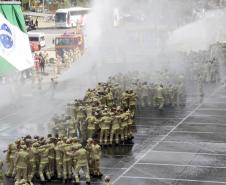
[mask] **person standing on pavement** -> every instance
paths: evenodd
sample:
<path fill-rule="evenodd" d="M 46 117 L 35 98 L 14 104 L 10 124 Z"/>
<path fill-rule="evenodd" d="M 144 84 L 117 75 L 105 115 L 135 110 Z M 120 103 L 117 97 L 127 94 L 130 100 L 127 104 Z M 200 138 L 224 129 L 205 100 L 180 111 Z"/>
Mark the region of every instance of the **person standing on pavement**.
<path fill-rule="evenodd" d="M 49 98 L 53 99 L 54 97 L 57 84 L 57 81 L 53 78 L 51 78 L 51 97 Z"/>
<path fill-rule="evenodd" d="M 35 22 L 36 29 L 38 26 L 38 17 Z"/>
<path fill-rule="evenodd" d="M 4 161 L 0 160 L 0 185 L 3 185 L 4 183 L 4 177 L 3 168 L 2 170 L 3 166 L 3 162 Z"/>
<path fill-rule="evenodd" d="M 40 63 L 41 73 L 44 73 L 45 71 L 45 60 L 41 52 L 40 53 L 39 55 L 40 59 Z"/>

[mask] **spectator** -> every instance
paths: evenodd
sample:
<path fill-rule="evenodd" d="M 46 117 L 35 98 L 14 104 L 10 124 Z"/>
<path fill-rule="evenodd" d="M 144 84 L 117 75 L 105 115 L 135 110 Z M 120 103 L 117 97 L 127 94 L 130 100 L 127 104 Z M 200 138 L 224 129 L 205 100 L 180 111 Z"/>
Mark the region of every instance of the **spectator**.
<path fill-rule="evenodd" d="M 37 29 L 38 26 L 38 18 L 36 18 L 35 25 Z"/>
<path fill-rule="evenodd" d="M 40 64 L 41 72 L 44 73 L 45 71 L 45 60 L 41 52 L 40 53 L 39 55 L 40 59 Z"/>
<path fill-rule="evenodd" d="M 35 68 L 36 72 L 39 72 L 40 66 L 40 58 L 37 53 L 35 53 L 34 60 L 35 64 Z"/>

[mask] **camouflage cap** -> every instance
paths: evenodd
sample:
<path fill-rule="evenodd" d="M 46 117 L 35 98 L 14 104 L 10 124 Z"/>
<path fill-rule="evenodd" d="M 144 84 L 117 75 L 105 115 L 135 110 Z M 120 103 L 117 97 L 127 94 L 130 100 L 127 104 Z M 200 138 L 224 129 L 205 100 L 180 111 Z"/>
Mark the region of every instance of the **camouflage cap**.
<path fill-rule="evenodd" d="M 70 140 L 74 141 L 78 141 L 78 138 L 76 137 L 74 137 Z"/>
<path fill-rule="evenodd" d="M 92 138 L 88 138 L 87 141 L 88 142 L 90 142 L 94 140 Z"/>
<path fill-rule="evenodd" d="M 27 149 L 27 146 L 25 145 L 21 145 L 20 148 L 23 149 Z"/>
<path fill-rule="evenodd" d="M 19 184 L 24 184 L 28 182 L 24 179 L 21 179 L 19 182 Z"/>
<path fill-rule="evenodd" d="M 82 145 L 80 144 L 78 144 L 78 149 L 82 148 Z"/>
<path fill-rule="evenodd" d="M 37 143 L 35 143 L 31 146 L 34 147 L 39 147 L 39 144 Z"/>

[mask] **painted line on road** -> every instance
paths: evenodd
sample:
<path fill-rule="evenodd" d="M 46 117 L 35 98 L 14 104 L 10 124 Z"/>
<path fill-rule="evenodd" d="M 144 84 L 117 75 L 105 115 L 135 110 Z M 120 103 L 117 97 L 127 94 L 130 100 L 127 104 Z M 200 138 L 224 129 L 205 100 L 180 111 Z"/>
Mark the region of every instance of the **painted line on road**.
<path fill-rule="evenodd" d="M 112 170 L 126 170 L 128 168 L 116 168 L 104 167 L 100 167 L 101 169 Z"/>
<path fill-rule="evenodd" d="M 222 126 L 226 126 L 226 124 L 220 123 L 209 123 L 199 122 L 201 123 L 195 122 L 184 122 L 183 126 L 184 125 L 195 125 L 193 126 L 202 125 L 209 125 Z"/>
<path fill-rule="evenodd" d="M 215 156 L 226 156 L 226 152 L 225 154 L 215 153 L 209 153 L 195 152 L 188 152 L 178 151 L 174 151 L 160 150 L 154 150 L 149 153 L 156 153 L 154 152 L 159 153 L 173 153 L 174 154 L 178 153 L 181 154 L 179 153 L 184 154 L 189 154 L 200 155 Z"/>
<path fill-rule="evenodd" d="M 159 141 L 148 150 L 137 160 L 126 170 L 113 181 L 113 185 L 114 184 L 123 176 L 130 170 L 143 158 L 156 147 L 163 141 L 178 127 L 188 118 L 193 114 L 202 106 L 205 101 L 202 102 L 191 112 L 186 116 L 173 128 Z M 221 88 L 219 88 L 215 90 L 210 96 L 213 94 L 214 94 Z"/>
<path fill-rule="evenodd" d="M 152 125 L 151 123 L 147 125 L 140 124 L 136 125 L 138 124 L 134 125 L 131 126 L 135 127 L 147 128 L 151 128 L 150 127 L 155 129 L 156 128 L 164 127 L 165 128 L 171 128 L 175 126 L 171 125 L 160 125 L 162 124 L 158 125 L 156 124 Z M 226 127 L 226 124 L 225 125 Z"/>
<path fill-rule="evenodd" d="M 172 143 L 187 144 L 225 144 L 226 145 L 225 141 L 220 142 L 216 142 L 202 141 L 197 142 L 196 140 L 196 142 L 192 141 L 173 141 L 167 140 L 169 141 L 164 140 L 166 141 L 162 141 L 162 143 Z M 159 141 L 155 141 L 153 142 L 157 142 Z"/>
<path fill-rule="evenodd" d="M 203 111 L 225 111 L 226 113 L 226 108 L 201 108 L 198 110 Z"/>
<path fill-rule="evenodd" d="M 192 182 L 206 183 L 221 184 L 226 184 L 226 182 L 220 181 L 211 181 L 201 180 L 185 179 L 181 179 L 177 178 L 179 179 L 171 178 L 166 178 L 150 177 L 145 177 L 129 176 L 122 176 L 122 178 L 133 179 L 144 179 L 153 180 L 157 180 L 172 181 L 177 181 Z"/>
<path fill-rule="evenodd" d="M 202 132 L 196 131 L 198 132 L 194 131 L 188 131 L 184 130 L 186 131 L 175 131 L 172 133 L 181 133 L 194 134 L 219 134 L 226 135 L 226 133 L 220 132 Z"/>
<path fill-rule="evenodd" d="M 204 103 L 208 105 L 209 103 L 209 105 L 213 105 L 213 103 L 218 104 L 226 104 L 226 102 L 224 101 L 208 101 Z"/>
<path fill-rule="evenodd" d="M 151 119 L 159 120 L 163 120 L 176 119 L 181 120 L 184 118 L 181 118 L 177 117 L 179 118 L 175 117 L 161 117 L 163 118 L 155 117 L 135 117 L 135 122 L 137 118 L 138 119 L 146 119 L 153 120 Z"/>
<path fill-rule="evenodd" d="M 209 166 L 197 165 L 181 164 L 165 163 L 151 163 L 145 162 L 141 162 L 136 164 L 146 165 L 159 166 L 169 166 L 184 167 L 188 167 L 203 168 L 207 168 L 222 169 L 226 169 L 226 167 L 218 166 Z"/>
<path fill-rule="evenodd" d="M 222 118 L 226 118 L 226 116 L 220 115 L 213 115 L 209 114 L 205 113 L 207 114 L 195 114 L 191 116 L 194 117 L 211 117 Z"/>

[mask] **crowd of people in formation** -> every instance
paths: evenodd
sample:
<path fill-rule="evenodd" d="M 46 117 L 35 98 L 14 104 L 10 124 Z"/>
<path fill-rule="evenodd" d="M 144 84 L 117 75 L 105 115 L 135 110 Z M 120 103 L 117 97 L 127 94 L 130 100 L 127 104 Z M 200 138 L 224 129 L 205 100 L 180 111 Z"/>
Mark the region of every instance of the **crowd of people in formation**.
<path fill-rule="evenodd" d="M 49 123 L 50 134 L 57 135 L 60 137 L 79 137 L 83 144 L 88 138 L 92 138 L 99 141 L 99 145 L 110 145 L 117 144 L 132 143 L 133 136 L 133 132 L 134 118 L 136 106 L 136 95 L 133 90 L 129 90 L 123 91 L 118 85 L 109 83 L 98 83 L 97 88 L 87 90 L 83 100 L 76 100 L 66 105 L 66 110 L 64 114 L 54 116 Z"/>
<path fill-rule="evenodd" d="M 190 79 L 196 82 L 197 87 L 197 91 L 198 95 L 201 99 L 201 102 L 204 96 L 204 85 L 207 84 L 215 84 L 220 82 L 221 81 L 220 72 L 220 64 L 219 60 L 214 57 L 210 57 L 210 55 L 208 51 L 202 51 L 198 52 L 192 52 L 187 55 L 186 58 L 188 61 L 189 66 L 188 67 L 188 74 L 190 74 Z M 221 64 L 224 65 L 226 64 Z"/>
<path fill-rule="evenodd" d="M 203 52 L 193 52 L 188 55 L 190 56 L 187 56 L 189 59 L 191 74 L 192 79 L 197 81 L 201 81 L 204 83 L 216 83 L 220 81 L 220 73 L 219 68 L 220 70 L 220 64 L 218 60 L 214 57 L 210 58 L 209 55 L 210 54 L 206 51 L 201 51 Z"/>
<path fill-rule="evenodd" d="M 137 108 L 148 107 L 158 108 L 158 109 L 162 110 L 166 107 L 174 108 L 177 106 L 186 106 L 186 95 L 185 80 L 183 75 L 179 75 L 171 74 L 166 70 L 162 70 L 157 73 L 154 78 L 149 75 L 145 74 L 142 76 L 137 72 L 128 73 L 124 75 L 120 73 L 108 79 L 109 83 L 116 85 L 123 90 L 128 89 L 132 89 L 133 93 L 137 95 Z"/>
<path fill-rule="evenodd" d="M 102 176 L 100 169 L 101 149 L 100 145 L 98 145 L 96 141 L 91 138 L 90 137 L 84 145 L 80 144 L 80 143 L 77 137 L 53 137 L 50 133 L 46 138 L 37 136 L 32 137 L 28 135 L 17 140 L 13 143 L 9 144 L 8 148 L 5 152 L 6 152 L 6 161 L 8 168 L 6 174 L 7 177 L 15 178 L 15 185 L 27 184 L 31 184 L 35 178 L 40 180 L 41 182 L 50 181 L 54 179 L 58 179 L 63 180 L 64 183 L 71 181 L 79 185 L 81 176 L 84 174 L 87 184 L 90 184 L 90 175 L 97 178 Z M 2 161 L 0 161 L 0 185 L 3 180 Z M 82 169 L 83 173 L 80 173 Z"/>
<path fill-rule="evenodd" d="M 65 67 L 67 68 L 71 66 L 73 62 L 78 61 L 81 56 L 81 52 L 78 46 L 75 50 L 65 50 L 67 49 L 62 50 L 62 54 L 57 56 L 58 63 L 61 63 Z"/>

